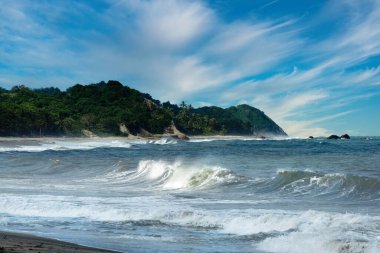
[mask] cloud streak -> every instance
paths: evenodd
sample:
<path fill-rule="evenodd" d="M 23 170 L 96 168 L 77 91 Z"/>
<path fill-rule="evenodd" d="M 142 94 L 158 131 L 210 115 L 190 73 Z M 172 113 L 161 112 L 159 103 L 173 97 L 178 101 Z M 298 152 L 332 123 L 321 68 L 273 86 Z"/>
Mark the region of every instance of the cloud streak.
<path fill-rule="evenodd" d="M 347 25 L 336 28 L 334 33 L 327 34 L 317 39 L 309 32 L 314 30 L 303 17 L 292 16 L 266 19 L 251 16 L 226 20 L 209 3 L 199 0 L 140 0 L 101 0 L 92 2 L 62 1 L 15 1 L 3 0 L 0 10 L 0 81 L 8 86 L 23 83 L 37 87 L 47 85 L 59 85 L 64 88 L 77 82 L 89 83 L 101 80 L 116 79 L 161 99 L 176 102 L 185 100 L 199 104 L 213 104 L 228 106 L 237 103 L 248 103 L 263 110 L 277 121 L 292 135 L 327 134 L 332 130 L 321 128 L 319 123 L 340 118 L 357 111 L 349 107 L 358 101 L 377 96 L 380 84 L 380 68 L 376 63 L 369 66 L 364 64 L 370 59 L 378 57 L 380 53 L 380 5 L 378 1 L 366 1 L 365 5 L 354 1 L 329 1 L 321 11 L 344 21 Z M 319 16 L 326 20 L 325 15 L 315 14 L 317 24 Z M 265 8 L 279 1 L 271 1 Z"/>

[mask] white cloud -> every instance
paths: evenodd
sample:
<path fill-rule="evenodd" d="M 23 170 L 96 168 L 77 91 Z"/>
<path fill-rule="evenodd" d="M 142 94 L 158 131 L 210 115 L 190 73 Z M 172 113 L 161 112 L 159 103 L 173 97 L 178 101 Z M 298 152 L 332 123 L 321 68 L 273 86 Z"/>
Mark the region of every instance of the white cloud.
<path fill-rule="evenodd" d="M 361 3 L 351 1 L 345 8 L 347 12 L 354 12 L 355 16 L 349 20 L 348 25 L 339 32 L 320 42 L 315 43 L 311 46 L 305 45 L 300 53 L 311 67 L 300 69 L 295 65 L 291 73 L 278 73 L 264 79 L 246 81 L 224 92 L 221 98 L 234 101 L 244 101 L 261 108 L 277 121 L 289 134 L 308 135 L 326 134 L 330 132 L 316 126 L 321 122 L 316 115 L 327 114 L 326 120 L 330 120 L 337 115 L 343 116 L 347 113 L 340 114 L 340 110 L 354 102 L 372 97 L 377 93 L 370 89 L 365 89 L 364 87 L 378 86 L 380 82 L 380 66 L 361 69 L 356 66 L 372 56 L 378 56 L 380 51 L 380 29 L 378 25 L 380 21 L 380 3 L 376 1 L 367 1 L 366 9 L 362 11 Z M 334 11 L 342 9 L 342 2 L 334 1 Z M 351 69 L 355 66 L 356 70 Z M 317 133 L 312 134 L 313 130 Z"/>
<path fill-rule="evenodd" d="M 325 92 L 316 91 L 318 92 L 306 92 L 299 94 L 294 95 L 296 96 L 286 96 L 283 100 L 283 101 L 278 107 L 277 113 L 275 114 L 279 117 L 282 115 L 288 116 L 290 112 L 291 113 L 294 113 L 295 110 L 298 110 L 304 106 L 305 106 L 325 98 L 328 96 Z"/>
<path fill-rule="evenodd" d="M 296 33 L 288 30 L 292 23 L 291 20 L 283 23 L 251 21 L 253 22 L 236 22 L 228 24 L 221 24 L 219 30 L 205 46 L 205 48 L 201 53 L 210 59 L 223 64 L 226 69 L 232 69 L 239 72 L 241 77 L 260 73 L 268 70 L 272 68 L 292 54 L 297 51 L 297 46 L 302 45 L 302 40 L 298 38 Z"/>
<path fill-rule="evenodd" d="M 62 1 L 51 4 L 38 1 L 11 1 L 3 0 L 0 9 L 0 63 L 11 67 L 12 71 L 0 68 L 1 82 L 25 83 L 31 85 L 71 85 L 78 82 L 87 83 L 111 79 L 117 79 L 161 99 L 176 102 L 200 95 L 200 100 L 222 105 L 229 105 L 239 102 L 248 103 L 263 110 L 291 134 L 306 134 L 316 135 L 329 132 L 318 126 L 320 118 L 329 120 L 343 112 L 350 111 L 344 107 L 355 101 L 370 97 L 372 90 L 366 91 L 363 87 L 377 88 L 380 83 L 380 67 L 350 69 L 369 58 L 380 54 L 380 2 L 367 0 L 364 4 L 353 1 L 331 1 L 328 5 L 330 16 L 343 19 L 347 25 L 339 28 L 335 33 L 319 41 L 314 41 L 302 30 L 307 24 L 301 23 L 302 19 L 262 20 L 255 18 L 225 21 L 206 3 L 200 0 L 105 0 L 110 6 L 97 10 L 77 1 Z M 69 28 L 65 26 L 65 22 L 72 22 Z M 350 15 L 342 17 L 340 11 Z M 87 18 L 92 20 L 86 25 Z M 249 78 L 256 75 L 261 77 Z"/>
<path fill-rule="evenodd" d="M 214 12 L 201 2 L 195 1 L 162 0 L 152 1 L 139 1 L 133 0 L 131 1 L 110 1 L 114 4 L 108 11 L 109 21 L 113 27 L 118 26 L 117 22 L 122 21 L 122 26 L 120 32 L 128 37 L 125 39 L 135 39 L 137 44 L 156 49 L 167 50 L 171 51 L 180 49 L 188 45 L 196 40 L 210 30 L 214 22 Z M 120 18 L 116 20 L 112 19 L 116 16 Z"/>
<path fill-rule="evenodd" d="M 11 0 L 5 12 L 14 13 L 15 19 L 0 20 L 5 24 L 13 26 L 8 29 L 25 42 L 17 42 L 15 51 L 0 50 L 0 56 L 10 64 L 17 65 L 28 75 L 36 76 L 41 72 L 45 72 L 45 80 L 56 80 L 59 73 L 72 77 L 73 82 L 90 82 L 101 79 L 118 79 L 131 82 L 161 98 L 178 101 L 205 89 L 216 87 L 241 78 L 270 69 L 294 52 L 300 40 L 288 27 L 292 22 L 246 21 L 227 23 L 220 19 L 214 11 L 201 1 L 162 0 L 152 1 L 122 0 L 108 0 L 111 6 L 101 13 L 96 13 L 86 5 L 73 2 L 50 5 L 26 0 L 20 4 L 14 4 Z M 80 19 L 87 14 L 94 17 L 103 28 L 97 31 L 85 30 L 81 33 L 60 32 L 55 26 L 61 21 Z M 26 35 L 20 27 L 27 28 L 31 33 Z M 5 39 L 10 44 L 11 34 L 7 33 Z M 43 18 L 47 18 L 52 22 L 42 23 Z M 70 4 L 76 5 L 69 8 Z"/>
<path fill-rule="evenodd" d="M 306 121 L 301 120 L 297 121 L 285 120 L 287 121 L 282 122 L 283 128 L 287 129 L 287 133 L 292 136 L 304 137 L 309 136 L 327 136 L 333 133 L 331 131 L 321 127 L 315 127 L 316 124 L 341 117 L 351 113 L 354 111 L 346 111 L 337 114 L 331 115 L 324 117 L 316 118 L 312 120 Z M 343 131 L 346 132 L 348 131 Z"/>
<path fill-rule="evenodd" d="M 115 5 L 107 11 L 107 22 L 115 29 L 121 39 L 115 42 L 112 50 L 109 43 L 97 43 L 89 45 L 88 58 L 93 60 L 92 72 L 101 73 L 103 68 L 121 80 L 131 80 L 139 85 L 142 90 L 148 91 L 160 99 L 177 102 L 190 97 L 194 94 L 222 86 L 246 76 L 270 69 L 294 52 L 301 41 L 289 28 L 292 22 L 256 22 L 243 21 L 227 23 L 219 19 L 211 9 L 200 1 L 187 1 L 172 0 L 168 1 L 110 1 Z M 113 62 L 113 66 L 105 65 L 104 62 Z M 124 22 L 114 18 L 122 18 Z"/>

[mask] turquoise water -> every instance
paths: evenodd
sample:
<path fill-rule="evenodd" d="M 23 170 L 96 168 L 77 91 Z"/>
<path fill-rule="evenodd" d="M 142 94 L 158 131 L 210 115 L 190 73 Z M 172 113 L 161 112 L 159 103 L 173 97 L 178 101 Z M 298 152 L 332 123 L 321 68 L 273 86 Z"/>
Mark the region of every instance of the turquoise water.
<path fill-rule="evenodd" d="M 0 230 L 26 232 L 92 246 L 128 252 L 324 252 L 356 253 L 380 252 L 380 137 L 367 139 L 355 138 L 350 140 L 300 139 L 266 140 L 229 140 L 199 139 L 187 142 L 170 139 L 154 141 L 115 139 L 84 139 L 0 140 Z"/>

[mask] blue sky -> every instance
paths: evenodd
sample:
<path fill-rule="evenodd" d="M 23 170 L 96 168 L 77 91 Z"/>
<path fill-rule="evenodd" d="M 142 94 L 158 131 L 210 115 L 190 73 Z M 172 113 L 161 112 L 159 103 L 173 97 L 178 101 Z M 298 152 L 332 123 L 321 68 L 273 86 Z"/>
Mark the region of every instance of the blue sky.
<path fill-rule="evenodd" d="M 246 103 L 263 110 L 293 136 L 321 135 L 349 133 L 355 135 L 380 135 L 380 0 L 334 0 L 330 1 L 294 0 L 233 0 L 159 0 L 155 1 L 119 0 L 16 0 L 0 0 L 0 87 L 9 88 L 15 85 L 24 84 L 33 88 L 55 86 L 64 89 L 77 83 L 87 84 L 111 79 L 148 93 L 163 101 L 179 102 L 183 100 L 196 106 L 207 105 L 227 106 Z"/>

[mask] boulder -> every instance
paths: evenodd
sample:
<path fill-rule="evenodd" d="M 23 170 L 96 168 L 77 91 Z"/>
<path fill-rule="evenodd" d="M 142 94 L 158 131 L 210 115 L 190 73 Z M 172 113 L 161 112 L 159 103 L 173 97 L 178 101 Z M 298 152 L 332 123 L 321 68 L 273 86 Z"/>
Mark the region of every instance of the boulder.
<path fill-rule="evenodd" d="M 89 138 L 94 138 L 98 137 L 97 135 L 89 130 L 85 129 L 81 130 L 82 134 L 85 136 Z"/>
<path fill-rule="evenodd" d="M 339 138 L 344 139 L 350 139 L 350 136 L 348 134 L 344 134 Z"/>
<path fill-rule="evenodd" d="M 133 136 L 129 130 L 124 123 L 120 123 L 122 124 L 119 124 L 119 131 L 123 134 L 129 136 Z"/>
<path fill-rule="evenodd" d="M 153 138 L 154 136 L 154 135 L 143 128 L 141 128 L 139 133 L 138 134 L 139 137 L 146 138 Z"/>
<path fill-rule="evenodd" d="M 340 137 L 336 135 L 330 135 L 330 136 L 326 138 L 328 139 L 340 139 Z"/>
<path fill-rule="evenodd" d="M 174 138 L 177 138 L 183 140 L 189 140 L 189 138 L 188 136 L 177 129 L 173 121 L 172 121 L 171 125 L 165 129 L 165 134 L 167 134 Z"/>
<path fill-rule="evenodd" d="M 119 130 L 122 134 L 127 135 L 131 134 L 130 133 L 128 129 L 124 123 L 120 123 L 122 124 L 119 124 Z"/>
<path fill-rule="evenodd" d="M 122 134 L 123 135 L 128 136 L 128 138 L 133 139 L 137 138 L 137 136 L 133 135 L 129 130 L 124 123 L 120 123 L 122 124 L 119 124 L 119 130 Z"/>
<path fill-rule="evenodd" d="M 313 136 L 309 136 L 308 139 L 314 139 L 314 137 Z"/>
<path fill-rule="evenodd" d="M 266 137 L 262 135 L 260 135 L 255 137 L 257 138 L 255 139 L 262 140 L 266 139 Z"/>

